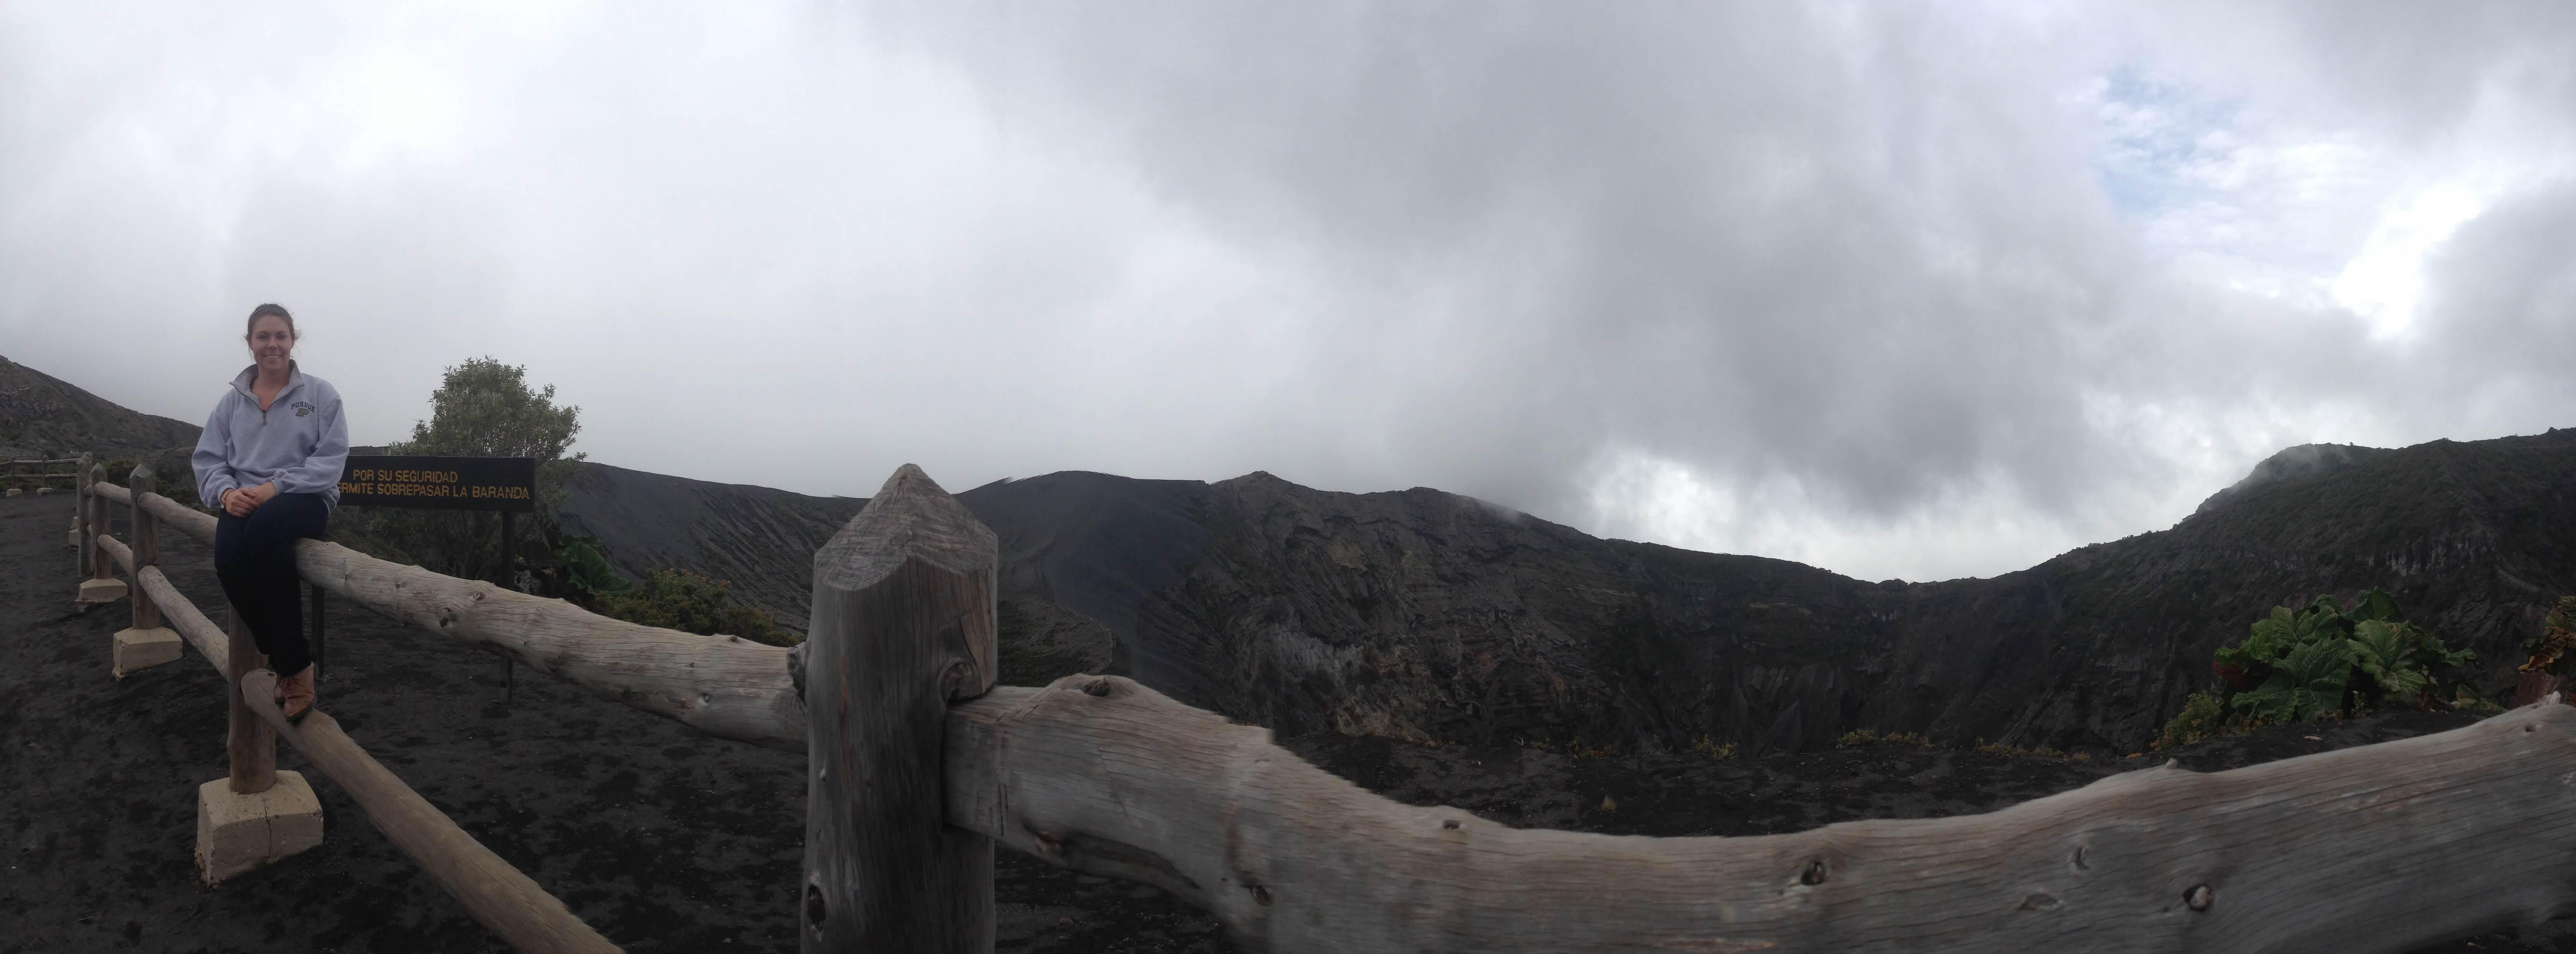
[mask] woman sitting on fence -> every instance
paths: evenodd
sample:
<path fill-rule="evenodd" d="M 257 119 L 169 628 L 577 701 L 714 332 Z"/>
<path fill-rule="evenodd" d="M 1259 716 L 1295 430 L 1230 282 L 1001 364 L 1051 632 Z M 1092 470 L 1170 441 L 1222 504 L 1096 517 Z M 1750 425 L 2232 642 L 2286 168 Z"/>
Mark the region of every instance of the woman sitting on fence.
<path fill-rule="evenodd" d="M 220 509 L 215 546 L 216 570 L 226 597 L 280 678 L 276 683 L 277 701 L 287 719 L 299 720 L 315 703 L 310 651 L 304 632 L 294 547 L 297 538 L 323 538 L 338 497 L 337 483 L 350 447 L 339 395 L 329 382 L 303 374 L 291 357 L 298 334 L 291 316 L 281 305 L 261 304 L 251 313 L 245 338 L 255 362 L 236 377 L 211 414 L 191 459 L 202 501 Z"/>

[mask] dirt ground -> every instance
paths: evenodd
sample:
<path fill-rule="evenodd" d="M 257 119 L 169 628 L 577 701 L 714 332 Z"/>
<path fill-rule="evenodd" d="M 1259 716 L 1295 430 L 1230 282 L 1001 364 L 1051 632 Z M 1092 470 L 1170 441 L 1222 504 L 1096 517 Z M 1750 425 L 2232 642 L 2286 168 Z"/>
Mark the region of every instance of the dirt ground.
<path fill-rule="evenodd" d="M 195 787 L 225 773 L 221 684 L 197 655 L 113 680 L 107 645 L 129 614 L 123 602 L 78 612 L 72 551 L 63 544 L 71 503 L 61 494 L 0 500 L 0 743 L 0 952 L 161 951 L 467 952 L 508 950 L 386 841 L 333 783 L 282 747 L 279 767 L 304 772 L 324 802 L 327 836 L 319 848 L 212 889 L 198 881 L 192 861 Z M 503 705 L 500 661 L 336 603 L 320 699 L 358 742 L 489 847 L 563 899 L 577 915 L 629 951 L 794 950 L 804 799 L 798 757 L 713 739 L 524 669 Z M 2079 786 L 2149 760 L 2069 761 L 1892 746 L 1726 761 L 1690 756 L 1582 759 L 1519 749 L 1429 748 L 1375 739 L 1308 737 L 1282 743 L 1315 763 L 1404 802 L 1452 804 L 1512 824 L 1649 835 L 1773 834 L 1866 817 L 1926 817 L 1983 811 Z M 1235 952 L 1215 921 L 1147 887 L 1074 874 L 1004 851 L 997 860 L 1001 951 Z M 2208 770 L 2457 727 L 2466 717 L 2401 714 L 2210 743 L 2181 754 L 2187 767 Z M 179 534 L 164 535 L 164 569 L 203 609 L 221 610 L 205 549 Z M 2575 921 L 2430 950 L 2576 954 Z"/>

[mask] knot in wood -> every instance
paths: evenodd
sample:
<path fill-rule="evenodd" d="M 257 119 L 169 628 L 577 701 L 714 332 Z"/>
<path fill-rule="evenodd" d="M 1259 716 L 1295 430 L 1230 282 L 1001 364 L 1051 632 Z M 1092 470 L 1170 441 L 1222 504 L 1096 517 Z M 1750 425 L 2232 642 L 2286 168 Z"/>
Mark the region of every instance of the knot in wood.
<path fill-rule="evenodd" d="M 1451 819 L 1442 821 L 1442 828 L 1446 830 L 1456 830 L 1461 828 L 1461 823 L 1457 820 Z"/>
<path fill-rule="evenodd" d="M 1108 679 L 1098 679 L 1086 683 L 1083 687 L 1083 691 L 1090 696 L 1106 698 L 1111 695 L 1114 686 Z"/>
<path fill-rule="evenodd" d="M 805 915 L 809 925 L 819 929 L 828 916 L 827 906 L 818 886 L 809 883 L 805 896 Z"/>
<path fill-rule="evenodd" d="M 1251 886 L 1251 892 L 1256 903 L 1261 906 L 1269 906 L 1273 903 L 1271 896 L 1264 886 L 1256 884 Z"/>
<path fill-rule="evenodd" d="M 2214 893 L 2210 886 L 2203 884 L 2194 887 L 2187 892 L 2185 898 L 2187 906 L 2193 911 L 2202 912 L 2208 911 L 2214 901 Z"/>
<path fill-rule="evenodd" d="M 1827 879 L 1827 871 L 1825 863 L 1822 859 L 1811 860 L 1802 873 L 1800 879 L 1801 883 L 1808 886 L 1822 885 Z"/>

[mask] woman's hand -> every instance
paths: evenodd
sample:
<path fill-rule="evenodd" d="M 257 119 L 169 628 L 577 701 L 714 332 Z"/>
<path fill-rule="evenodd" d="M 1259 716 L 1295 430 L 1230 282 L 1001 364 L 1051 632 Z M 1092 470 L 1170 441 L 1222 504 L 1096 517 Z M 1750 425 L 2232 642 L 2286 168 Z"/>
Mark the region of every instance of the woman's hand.
<path fill-rule="evenodd" d="M 239 488 L 226 492 L 222 501 L 227 512 L 238 517 L 247 517 L 261 505 L 275 497 L 278 492 L 274 481 L 250 488 Z"/>

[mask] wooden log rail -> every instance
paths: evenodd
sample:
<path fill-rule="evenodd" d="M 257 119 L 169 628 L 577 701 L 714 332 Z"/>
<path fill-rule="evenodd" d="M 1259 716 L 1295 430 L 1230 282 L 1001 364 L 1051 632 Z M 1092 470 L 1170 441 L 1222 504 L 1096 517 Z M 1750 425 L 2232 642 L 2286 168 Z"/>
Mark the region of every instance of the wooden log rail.
<path fill-rule="evenodd" d="M 298 565 L 334 592 L 455 638 L 492 643 L 615 698 L 721 736 L 781 748 L 830 743 L 808 757 L 809 802 L 805 950 L 855 950 L 850 939 L 903 940 L 907 950 L 990 950 L 990 896 L 902 909 L 904 863 L 971 872 L 976 843 L 938 834 L 976 835 L 1077 870 L 1154 884 L 1213 913 L 1246 948 L 1279 952 L 1832 951 L 2390 952 L 2576 914 L 2576 710 L 2552 698 L 2449 732 L 2203 775 L 2170 763 L 1979 816 L 1851 822 L 1778 837 L 1651 838 L 1509 828 L 1452 808 L 1403 806 L 1313 767 L 1274 744 L 1268 731 L 1183 705 L 1122 677 L 1070 676 L 1044 688 L 989 686 L 988 567 L 972 531 L 954 525 L 953 500 L 909 466 L 817 558 L 817 648 L 812 711 L 781 680 L 776 651 L 722 649 L 727 665 L 638 663 L 670 646 L 563 606 L 306 542 Z M 149 493 L 135 498 L 174 525 L 213 521 Z M 914 715 L 923 699 L 942 703 L 936 737 L 923 738 Z M 925 765 L 937 765 L 937 814 L 918 812 Z M 817 854 L 817 817 L 839 847 Z M 741 694 L 719 719 L 716 689 Z M 836 731 L 806 730 L 803 719 L 841 721 Z M 152 570 L 144 587 L 157 598 L 168 585 Z"/>
<path fill-rule="evenodd" d="M 147 560 L 138 568 L 136 549 L 101 533 L 95 544 L 135 579 L 136 586 L 164 620 L 218 670 L 239 701 L 351 796 L 389 841 L 460 901 L 472 917 L 520 951 L 571 954 L 611 954 L 621 950 L 572 914 L 564 904 L 473 837 L 368 754 L 317 706 L 298 723 L 288 723 L 273 701 L 276 675 L 265 668 L 243 670 L 240 641 L 248 634 L 219 628 L 172 585 L 163 571 Z M 95 483 L 99 496 L 127 503 L 133 498 L 109 492 L 115 485 Z M 231 741 L 238 776 L 243 743 L 238 731 Z M 148 546 L 149 537 L 138 531 L 138 545 Z"/>
<path fill-rule="evenodd" d="M 1003 688 L 951 710 L 944 763 L 948 822 L 1063 866 L 1154 884 L 1213 913 L 1246 945 L 1270 951 L 1412 952 L 1673 951 L 2396 951 L 2576 913 L 2576 706 L 2529 706 L 2450 732 L 2203 775 L 2169 763 L 1980 816 L 1843 823 L 1796 834 L 1757 837 L 1647 838 L 1508 828 L 1451 808 L 1405 806 L 1367 792 L 1272 745 L 1267 731 L 1184 706 L 1121 677 L 1069 676 L 1044 689 Z"/>
<path fill-rule="evenodd" d="M 495 651 L 618 702 L 679 721 L 712 736 L 798 753 L 806 751 L 807 719 L 790 672 L 789 650 L 732 637 L 715 638 L 601 617 L 566 601 L 519 593 L 482 581 L 469 581 L 370 557 L 334 543 L 301 539 L 296 546 L 298 569 L 306 581 L 391 618 L 482 649 Z M 94 492 L 111 501 L 141 507 L 168 525 L 211 546 L 216 518 L 158 494 L 133 495 L 125 488 L 100 482 Z"/>

